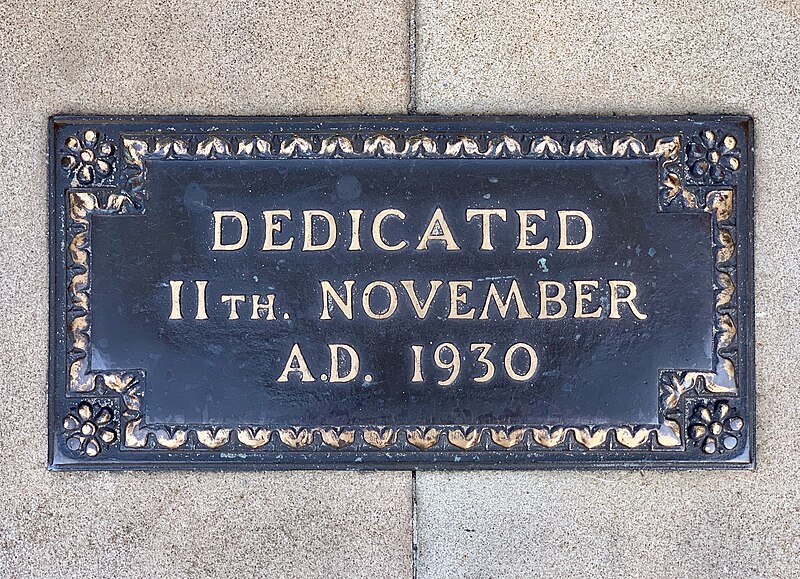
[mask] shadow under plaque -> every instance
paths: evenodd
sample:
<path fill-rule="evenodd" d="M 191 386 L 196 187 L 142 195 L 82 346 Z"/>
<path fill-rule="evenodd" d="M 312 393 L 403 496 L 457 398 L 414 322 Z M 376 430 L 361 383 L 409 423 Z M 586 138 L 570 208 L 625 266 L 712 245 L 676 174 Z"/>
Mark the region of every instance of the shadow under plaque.
<path fill-rule="evenodd" d="M 626 118 L 334 118 L 58 117 L 51 119 L 51 291 L 50 468 L 358 468 L 747 467 L 753 464 L 752 232 L 752 123 L 746 117 Z"/>

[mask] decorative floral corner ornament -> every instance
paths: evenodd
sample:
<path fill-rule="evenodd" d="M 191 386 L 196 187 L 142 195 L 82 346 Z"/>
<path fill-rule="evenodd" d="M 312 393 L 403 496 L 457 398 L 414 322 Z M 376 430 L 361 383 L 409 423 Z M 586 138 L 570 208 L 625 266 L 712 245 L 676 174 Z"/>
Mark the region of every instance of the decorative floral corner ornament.
<path fill-rule="evenodd" d="M 693 181 L 714 184 L 723 183 L 728 175 L 740 169 L 740 152 L 737 147 L 738 143 L 735 137 L 731 135 L 725 135 L 720 138 L 714 130 L 706 129 L 690 142 L 687 148 L 687 164 L 689 168 L 690 177 Z"/>
<path fill-rule="evenodd" d="M 81 185 L 89 185 L 103 181 L 112 174 L 114 162 L 114 145 L 108 140 L 101 141 L 99 133 L 89 128 L 81 135 L 69 136 L 65 141 L 66 153 L 61 160 L 61 165 L 63 169 L 73 175 Z"/>
<path fill-rule="evenodd" d="M 727 402 L 721 401 L 714 404 L 699 404 L 695 409 L 689 429 L 689 435 L 696 445 L 702 445 L 702 450 L 707 454 L 721 453 L 735 449 L 739 443 L 739 436 L 744 426 L 743 418 L 731 414 L 731 407 Z"/>
<path fill-rule="evenodd" d="M 113 411 L 107 406 L 97 406 L 87 402 L 83 402 L 62 420 L 65 432 L 67 448 L 78 454 L 93 457 L 98 455 L 102 449 L 116 441 L 117 437 L 116 429 L 112 423 L 113 417 Z"/>

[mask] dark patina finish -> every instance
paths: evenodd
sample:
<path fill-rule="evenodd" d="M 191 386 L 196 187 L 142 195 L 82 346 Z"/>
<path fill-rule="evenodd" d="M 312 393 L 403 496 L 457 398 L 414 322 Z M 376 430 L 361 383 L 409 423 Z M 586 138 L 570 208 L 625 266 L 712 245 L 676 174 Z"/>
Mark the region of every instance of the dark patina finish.
<path fill-rule="evenodd" d="M 745 116 L 669 118 L 333 118 L 55 117 L 51 123 L 51 283 L 50 464 L 52 468 L 366 468 L 749 467 L 754 460 L 752 261 L 752 124 Z"/>

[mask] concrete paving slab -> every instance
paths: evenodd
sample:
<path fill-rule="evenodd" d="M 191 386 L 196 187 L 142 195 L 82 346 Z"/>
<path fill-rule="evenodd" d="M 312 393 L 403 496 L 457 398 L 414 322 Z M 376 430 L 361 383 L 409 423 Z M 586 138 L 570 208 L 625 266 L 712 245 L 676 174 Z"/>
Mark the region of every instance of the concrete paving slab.
<path fill-rule="evenodd" d="M 418 545 L 418 578 L 551 577 L 555 576 L 652 577 L 676 576 L 787 577 L 800 575 L 800 498 L 798 494 L 800 462 L 796 441 L 800 404 L 799 323 L 796 314 L 800 283 L 797 252 L 800 173 L 796 160 L 800 143 L 800 74 L 796 65 L 800 39 L 800 15 L 796 3 L 775 1 L 669 2 L 470 2 L 420 0 L 417 6 L 417 101 L 420 112 L 458 114 L 629 114 L 742 113 L 754 116 L 756 137 L 756 295 L 758 466 L 754 472 L 549 472 L 420 473 L 417 477 Z"/>
<path fill-rule="evenodd" d="M 0 250 L 4 263 L 0 301 L 3 350 L 0 373 L 0 577 L 408 577 L 411 572 L 411 506 L 409 473 L 363 474 L 340 472 L 243 473 L 51 473 L 46 471 L 47 327 L 47 116 L 56 113 L 158 114 L 336 114 L 404 112 L 408 99 L 407 7 L 404 0 L 377 3 L 296 1 L 276 3 L 212 1 L 28 2 L 1 0 L 0 9 Z"/>

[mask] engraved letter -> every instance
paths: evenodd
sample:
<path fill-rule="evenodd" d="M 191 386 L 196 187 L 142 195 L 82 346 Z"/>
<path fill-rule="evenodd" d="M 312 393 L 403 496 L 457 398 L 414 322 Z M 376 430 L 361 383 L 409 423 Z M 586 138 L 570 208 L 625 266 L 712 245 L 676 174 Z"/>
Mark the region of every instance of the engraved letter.
<path fill-rule="evenodd" d="M 537 232 L 537 224 L 529 222 L 531 217 L 535 217 L 544 220 L 546 216 L 545 210 L 517 210 L 519 221 L 519 238 L 517 248 L 519 250 L 542 250 L 547 248 L 548 244 L 548 239 L 546 236 L 541 242 L 534 244 L 529 244 L 528 239 L 529 234 L 535 236 Z"/>
<path fill-rule="evenodd" d="M 302 382 L 311 382 L 315 381 L 315 377 L 311 373 L 301 352 L 299 344 L 295 343 L 292 348 L 288 359 L 283 371 L 277 381 L 278 382 L 289 382 L 288 373 L 300 372 Z"/>
<path fill-rule="evenodd" d="M 213 211 L 214 223 L 214 243 L 212 250 L 234 251 L 242 248 L 246 243 L 248 236 L 248 222 L 246 216 L 242 213 L 238 211 Z M 240 225 L 240 236 L 237 242 L 225 245 L 222 241 L 222 220 L 225 218 L 232 218 L 238 220 Z"/>
<path fill-rule="evenodd" d="M 558 249 L 579 250 L 588 246 L 592 240 L 593 234 L 593 226 L 591 221 L 587 214 L 582 211 L 577 210 L 571 211 L 558 211 L 560 226 L 560 240 Z M 581 242 L 574 244 L 568 243 L 568 218 L 580 218 L 584 223 L 585 232 L 584 238 Z"/>
<path fill-rule="evenodd" d="M 328 250 L 335 244 L 337 236 L 337 229 L 335 220 L 333 215 L 326 211 L 322 210 L 308 210 L 303 212 L 304 228 L 304 242 L 302 251 L 317 251 Z M 314 245 L 313 226 L 316 218 L 321 218 L 328 222 L 328 239 L 323 243 Z"/>
<path fill-rule="evenodd" d="M 266 231 L 264 244 L 262 248 L 263 251 L 278 250 L 288 251 L 292 248 L 294 237 L 290 237 L 286 242 L 280 244 L 276 244 L 274 238 L 275 232 L 281 232 L 282 228 L 282 221 L 276 218 L 279 216 L 291 220 L 291 210 L 264 210 L 263 215 L 266 227 L 265 230 Z"/>
<path fill-rule="evenodd" d="M 448 251 L 457 251 L 461 249 L 456 242 L 442 212 L 441 208 L 437 206 L 436 210 L 431 218 L 427 227 L 416 248 L 418 250 L 427 250 L 429 241 L 441 241 L 445 243 L 445 249 Z"/>
<path fill-rule="evenodd" d="M 641 320 L 647 319 L 647 315 L 639 311 L 633 301 L 637 295 L 637 290 L 636 286 L 633 282 L 629 281 L 610 280 L 609 282 L 611 296 L 610 297 L 610 311 L 609 318 L 618 319 L 621 317 L 619 313 L 619 303 L 626 303 L 629 307 L 634 316 Z M 619 290 L 622 286 L 628 289 L 627 295 L 621 297 Z"/>
<path fill-rule="evenodd" d="M 330 305 L 329 297 L 340 309 L 347 319 L 353 320 L 352 299 L 352 290 L 355 280 L 345 280 L 343 283 L 345 290 L 345 298 L 341 297 L 328 281 L 320 281 L 322 292 L 322 297 L 323 305 L 320 320 L 331 320 L 329 307 Z"/>
<path fill-rule="evenodd" d="M 471 221 L 476 217 L 480 216 L 481 220 L 482 236 L 482 242 L 479 250 L 488 251 L 495 249 L 491 241 L 491 216 L 497 216 L 503 221 L 507 221 L 507 213 L 505 209 L 466 209 L 466 221 Z"/>

